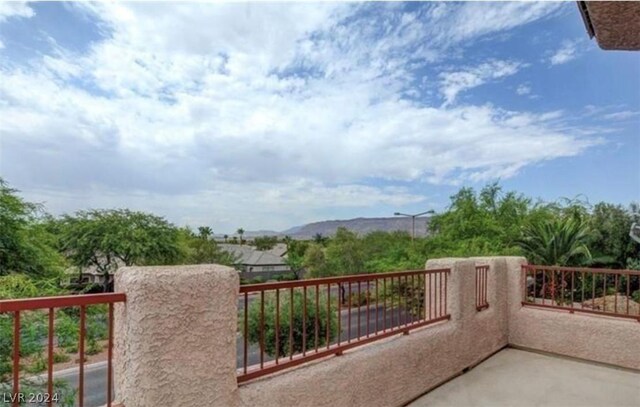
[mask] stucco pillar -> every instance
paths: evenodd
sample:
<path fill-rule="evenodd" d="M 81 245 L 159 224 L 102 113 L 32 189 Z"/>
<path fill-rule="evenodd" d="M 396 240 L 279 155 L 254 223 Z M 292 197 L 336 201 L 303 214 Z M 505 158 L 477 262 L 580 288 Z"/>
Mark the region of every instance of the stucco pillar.
<path fill-rule="evenodd" d="M 522 272 L 522 266 L 527 264 L 526 258 L 522 257 L 503 257 L 506 263 L 508 280 L 507 282 L 508 286 L 508 299 L 509 317 L 511 318 L 514 313 L 519 311 L 522 307 L 524 280 L 524 275 Z"/>
<path fill-rule="evenodd" d="M 236 380 L 236 346 L 238 274 L 233 268 L 217 265 L 198 265 L 196 266 L 130 267 L 120 269 L 115 276 L 115 290 L 127 294 L 126 303 L 115 307 L 114 373 L 117 401 L 128 407 L 173 406 L 238 406 L 238 396 Z"/>
<path fill-rule="evenodd" d="M 441 259 L 431 259 L 427 261 L 425 267 L 427 270 L 440 269 L 450 269 L 451 271 L 447 280 L 447 307 L 453 323 L 457 324 L 461 324 L 463 320 L 470 318 L 475 311 L 475 303 L 472 296 L 475 295 L 475 281 L 473 278 L 475 270 L 475 261 L 461 258 L 443 258 Z"/>

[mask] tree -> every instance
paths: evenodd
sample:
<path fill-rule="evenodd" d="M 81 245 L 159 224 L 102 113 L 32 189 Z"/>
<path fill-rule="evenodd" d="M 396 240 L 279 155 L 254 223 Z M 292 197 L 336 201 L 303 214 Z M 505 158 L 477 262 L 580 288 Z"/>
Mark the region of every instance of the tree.
<path fill-rule="evenodd" d="M 277 237 L 273 236 L 263 236 L 259 237 L 256 237 L 253 242 L 257 250 L 263 250 L 261 251 L 273 249 L 278 242 L 278 241 Z"/>
<path fill-rule="evenodd" d="M 201 239 L 208 240 L 213 234 L 213 232 L 211 228 L 207 226 L 200 226 L 202 227 L 198 227 L 199 236 Z"/>
<path fill-rule="evenodd" d="M 4 180 L 0 177 L 0 276 L 15 273 L 23 273 L 35 278 L 59 278 L 64 266 L 64 258 L 56 251 L 56 237 L 47 230 L 47 217 L 43 215 L 42 206 L 27 202 L 17 195 L 18 191 L 9 187 Z"/>
<path fill-rule="evenodd" d="M 320 233 L 316 233 L 313 238 L 313 239 L 316 244 L 325 245 L 328 239 L 325 237 Z"/>
<path fill-rule="evenodd" d="M 235 266 L 238 260 L 230 253 L 221 249 L 217 243 L 208 233 L 200 231 L 197 236 L 189 228 L 181 228 L 179 232 L 180 252 L 182 257 L 177 261 L 181 264 L 219 264 L 231 266 Z"/>
<path fill-rule="evenodd" d="M 226 234 L 224 234 L 223 237 L 225 243 L 227 243 L 228 239 L 229 236 Z"/>
<path fill-rule="evenodd" d="M 510 254 L 510 248 L 516 247 L 515 243 L 520 237 L 521 229 L 531 214 L 531 200 L 514 192 L 503 193 L 501 187 L 496 183 L 485 186 L 478 195 L 472 188 L 463 188 L 457 193 L 451 197 L 451 205 L 444 213 L 435 215 L 431 218 L 429 226 L 432 232 L 437 236 L 436 240 L 445 245 L 456 247 L 464 246 L 468 247 L 481 248 L 483 252 L 470 252 L 466 255 Z"/>
<path fill-rule="evenodd" d="M 302 263 L 307 272 L 306 277 L 313 278 L 326 277 L 331 275 L 322 246 L 316 243 L 311 243 L 305 252 Z"/>
<path fill-rule="evenodd" d="M 591 254 L 586 244 L 589 238 L 589 229 L 583 221 L 571 216 L 564 216 L 562 218 L 532 223 L 525 226 L 522 239 L 517 242 L 532 263 L 541 265 L 568 266 L 580 265 L 591 259 Z"/>
<path fill-rule="evenodd" d="M 242 245 L 244 241 L 243 238 L 243 234 L 244 236 L 245 230 L 243 228 L 239 228 L 236 233 L 239 235 L 240 245 Z"/>
<path fill-rule="evenodd" d="M 592 264 L 606 267 L 619 268 L 625 268 L 631 259 L 636 259 L 640 258 L 640 245 L 633 241 L 629 235 L 629 228 L 632 223 L 640 221 L 640 215 L 634 215 L 631 208 L 628 210 L 620 205 L 615 205 L 602 202 L 595 205 L 592 213 L 589 219 L 590 233 L 588 245 L 594 257 Z"/>
<path fill-rule="evenodd" d="M 119 262 L 127 266 L 136 265 L 167 264 L 174 264 L 180 257 L 178 241 L 178 230 L 163 218 L 148 213 L 136 212 L 124 209 L 114 210 L 94 210 L 77 212 L 74 216 L 65 216 L 63 220 L 62 235 L 61 240 L 63 249 L 73 264 L 81 269 L 93 266 L 104 276 L 103 290 L 107 291 L 109 287 L 110 275 L 117 267 Z"/>
<path fill-rule="evenodd" d="M 335 236 L 330 242 L 327 247 L 326 255 L 327 261 L 330 267 L 334 271 L 336 275 L 351 275 L 361 273 L 365 271 L 364 266 L 365 262 L 364 253 L 364 247 L 362 241 L 358 237 L 356 233 L 350 231 L 343 227 L 338 228 Z"/>
<path fill-rule="evenodd" d="M 304 270 L 305 254 L 309 246 L 309 243 L 305 241 L 295 241 L 291 240 L 288 245 L 286 261 L 287 264 L 290 268 L 296 279 L 300 279 Z"/>

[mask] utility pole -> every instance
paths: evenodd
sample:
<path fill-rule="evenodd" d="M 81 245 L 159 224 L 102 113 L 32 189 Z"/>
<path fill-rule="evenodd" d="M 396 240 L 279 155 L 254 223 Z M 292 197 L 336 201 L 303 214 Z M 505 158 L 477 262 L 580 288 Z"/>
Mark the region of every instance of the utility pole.
<path fill-rule="evenodd" d="M 406 214 L 398 212 L 394 212 L 394 216 L 401 216 L 408 217 L 412 218 L 412 233 L 411 238 L 412 236 L 412 242 L 414 241 L 415 237 L 415 219 L 418 217 L 428 214 L 433 214 L 436 212 L 433 210 L 430 210 L 416 214 Z"/>

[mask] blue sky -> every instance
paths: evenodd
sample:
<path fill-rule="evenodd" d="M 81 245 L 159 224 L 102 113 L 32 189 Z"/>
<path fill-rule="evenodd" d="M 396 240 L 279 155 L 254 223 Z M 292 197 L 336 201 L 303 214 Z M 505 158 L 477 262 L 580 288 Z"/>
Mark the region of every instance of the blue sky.
<path fill-rule="evenodd" d="M 622 204 L 640 200 L 640 53 L 601 51 L 593 40 L 589 40 L 575 3 L 249 3 L 218 4 L 196 3 L 9 3 L 0 3 L 0 174 L 28 199 L 44 203 L 56 215 L 88 208 L 125 207 L 154 212 L 178 224 L 209 225 L 219 234 L 239 228 L 279 230 L 312 221 L 447 208 L 449 197 L 462 186 L 479 187 L 499 179 L 504 188 L 547 200 L 584 195 L 593 203 L 603 200 Z"/>

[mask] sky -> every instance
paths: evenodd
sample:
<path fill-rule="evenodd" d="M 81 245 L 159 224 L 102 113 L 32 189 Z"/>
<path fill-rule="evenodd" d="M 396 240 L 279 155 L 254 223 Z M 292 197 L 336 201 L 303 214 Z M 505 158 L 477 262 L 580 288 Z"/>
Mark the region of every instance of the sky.
<path fill-rule="evenodd" d="M 55 215 L 86 209 L 123 207 L 156 213 L 179 225 L 210 225 L 217 234 L 244 230 L 282 230 L 312 221 L 368 217 L 446 209 L 450 196 L 463 186 L 478 188 L 498 180 L 503 188 L 546 200 L 576 197 L 625 204 L 640 200 L 640 52 L 602 51 L 587 34 L 575 2 L 497 3 L 159 3 L 44 3 L 0 2 L 0 176 L 29 200 L 42 203 Z"/>

